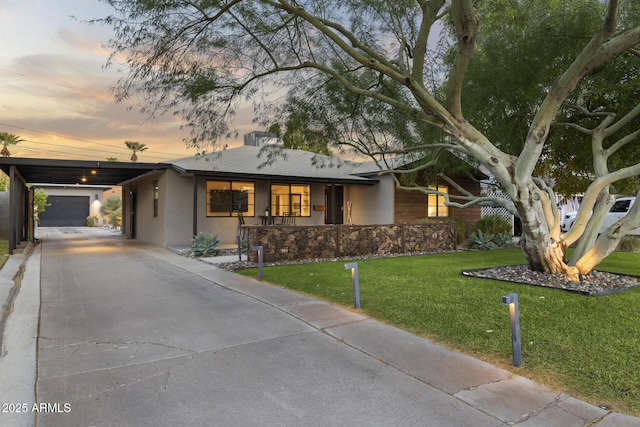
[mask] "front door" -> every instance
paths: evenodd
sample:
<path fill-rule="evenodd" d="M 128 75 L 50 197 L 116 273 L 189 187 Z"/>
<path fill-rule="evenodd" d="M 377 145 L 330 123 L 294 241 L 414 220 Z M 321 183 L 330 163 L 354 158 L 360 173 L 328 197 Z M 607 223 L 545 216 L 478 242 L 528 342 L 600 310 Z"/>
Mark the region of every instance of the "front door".
<path fill-rule="evenodd" d="M 344 187 L 333 185 L 325 187 L 325 204 L 326 208 L 325 213 L 325 224 L 344 224 L 343 207 Z"/>

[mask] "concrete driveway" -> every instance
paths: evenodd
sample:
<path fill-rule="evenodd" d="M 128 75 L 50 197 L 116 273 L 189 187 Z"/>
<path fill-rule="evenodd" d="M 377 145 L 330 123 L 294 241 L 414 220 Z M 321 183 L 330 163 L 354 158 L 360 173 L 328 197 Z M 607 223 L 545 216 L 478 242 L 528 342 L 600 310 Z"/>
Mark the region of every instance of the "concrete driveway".
<path fill-rule="evenodd" d="M 99 230 L 49 231 L 31 258 L 40 263 L 41 301 L 37 353 L 37 379 L 30 417 L 2 413 L 1 425 L 78 426 L 502 426 L 516 424 L 526 426 L 640 426 L 640 420 L 605 410 L 552 391 L 471 357 L 454 353 L 432 343 L 370 319 L 358 313 L 224 271 L 201 262 Z M 35 276 L 32 272 L 22 287 L 27 296 Z"/>

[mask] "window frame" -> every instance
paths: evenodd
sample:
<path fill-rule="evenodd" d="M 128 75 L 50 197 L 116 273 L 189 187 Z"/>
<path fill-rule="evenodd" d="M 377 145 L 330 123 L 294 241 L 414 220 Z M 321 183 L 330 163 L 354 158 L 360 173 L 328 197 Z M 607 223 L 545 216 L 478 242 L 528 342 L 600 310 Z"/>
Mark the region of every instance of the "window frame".
<path fill-rule="evenodd" d="M 446 200 L 444 195 L 439 193 L 444 193 L 449 194 L 449 186 L 437 184 L 436 186 L 431 185 L 427 187 L 432 190 L 438 191 L 438 193 L 433 193 L 427 194 L 427 218 L 446 218 L 450 216 L 450 208 L 444 204 Z M 432 214 L 432 210 L 435 210 L 435 214 Z"/>
<path fill-rule="evenodd" d="M 299 217 L 311 217 L 312 186 L 310 184 L 302 183 L 271 183 L 269 189 L 271 200 L 270 206 L 272 217 L 285 216 L 293 214 Z M 274 193 L 274 187 L 288 187 L 288 193 Z M 305 195 L 304 191 L 300 192 L 296 189 L 291 187 L 306 187 L 308 191 L 307 203 L 304 203 L 305 199 Z M 286 197 L 288 203 L 278 203 L 278 197 Z M 280 206 L 288 207 L 288 210 L 282 210 L 280 213 Z"/>
<path fill-rule="evenodd" d="M 205 184 L 206 188 L 206 216 L 212 218 L 237 217 L 240 211 L 246 217 L 255 217 L 255 193 L 256 185 L 255 181 L 235 180 L 213 179 L 207 179 Z M 219 192 L 225 200 L 228 198 L 228 210 L 224 210 L 212 211 L 212 202 L 213 192 Z M 250 188 L 247 194 L 246 210 L 242 210 L 235 208 L 234 204 L 240 203 L 236 197 L 237 193 L 243 193 L 237 188 L 233 187 L 246 186 Z M 209 183 L 226 184 L 228 189 L 210 189 Z M 229 193 L 228 195 L 223 193 Z M 227 202 L 227 200 L 222 201 Z"/>

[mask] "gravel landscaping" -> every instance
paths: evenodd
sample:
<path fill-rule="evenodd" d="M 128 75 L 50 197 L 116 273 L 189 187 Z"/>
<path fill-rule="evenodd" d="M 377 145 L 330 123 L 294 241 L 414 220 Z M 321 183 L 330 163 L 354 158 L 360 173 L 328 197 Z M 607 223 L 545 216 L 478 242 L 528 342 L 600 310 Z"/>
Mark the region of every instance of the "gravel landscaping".
<path fill-rule="evenodd" d="M 591 296 L 596 296 L 607 295 L 640 286 L 640 277 L 596 271 L 595 270 L 584 276 L 582 282 L 574 282 L 566 279 L 559 274 L 550 274 L 532 271 L 527 265 L 514 265 L 491 268 L 462 271 L 463 275 L 474 277 L 513 282 L 537 286 L 556 288 Z"/>

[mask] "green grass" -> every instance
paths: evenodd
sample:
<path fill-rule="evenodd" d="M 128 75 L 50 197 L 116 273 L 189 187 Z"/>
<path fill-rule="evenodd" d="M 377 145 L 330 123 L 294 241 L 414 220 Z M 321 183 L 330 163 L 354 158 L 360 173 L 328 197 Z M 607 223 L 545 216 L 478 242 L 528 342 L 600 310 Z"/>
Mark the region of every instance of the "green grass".
<path fill-rule="evenodd" d="M 0 240 L 0 269 L 5 264 L 8 258 L 8 241 L 6 240 Z"/>
<path fill-rule="evenodd" d="M 618 411 L 640 416 L 640 288 L 602 297 L 589 297 L 558 290 L 462 276 L 461 270 L 526 262 L 520 250 L 515 249 L 364 260 L 358 261 L 361 295 L 361 311 L 367 315 L 474 356 L 596 405 L 606 405 Z M 345 261 L 266 267 L 263 280 L 346 306 L 353 306 L 350 272 L 344 268 Z M 511 345 L 508 309 L 501 304 L 501 297 L 513 291 L 519 294 L 523 365 L 518 368 L 511 366 Z M 603 270 L 640 275 L 640 254 L 614 252 L 598 268 Z M 237 273 L 256 277 L 257 269 L 245 269 Z"/>

